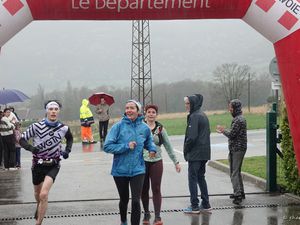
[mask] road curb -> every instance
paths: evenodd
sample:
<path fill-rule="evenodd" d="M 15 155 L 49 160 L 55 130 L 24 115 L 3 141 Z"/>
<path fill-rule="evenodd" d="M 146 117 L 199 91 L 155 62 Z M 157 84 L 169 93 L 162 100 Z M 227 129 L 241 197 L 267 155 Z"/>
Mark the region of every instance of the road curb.
<path fill-rule="evenodd" d="M 246 181 L 250 182 L 254 184 L 258 187 L 264 190 L 266 190 L 266 180 L 263 179 L 250 174 L 245 172 L 243 172 L 241 173 L 244 181 Z M 229 176 L 229 166 L 225 164 L 221 163 L 217 161 L 209 161 L 208 164 L 211 167 L 219 170 L 223 172 L 228 174 Z"/>

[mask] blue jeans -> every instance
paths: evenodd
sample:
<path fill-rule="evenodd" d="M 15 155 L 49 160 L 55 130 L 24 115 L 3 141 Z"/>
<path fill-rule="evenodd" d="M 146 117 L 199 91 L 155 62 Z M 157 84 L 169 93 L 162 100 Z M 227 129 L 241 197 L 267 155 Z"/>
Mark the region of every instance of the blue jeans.
<path fill-rule="evenodd" d="M 198 208 L 199 206 L 198 191 L 198 184 L 200 189 L 202 202 L 201 203 L 204 208 L 210 208 L 209 199 L 207 185 L 205 178 L 206 166 L 207 160 L 201 160 L 199 161 L 188 161 L 188 179 L 190 195 L 190 201 L 193 209 L 194 208 Z"/>
<path fill-rule="evenodd" d="M 21 166 L 21 148 L 20 147 L 16 147 L 16 166 L 19 167 Z"/>

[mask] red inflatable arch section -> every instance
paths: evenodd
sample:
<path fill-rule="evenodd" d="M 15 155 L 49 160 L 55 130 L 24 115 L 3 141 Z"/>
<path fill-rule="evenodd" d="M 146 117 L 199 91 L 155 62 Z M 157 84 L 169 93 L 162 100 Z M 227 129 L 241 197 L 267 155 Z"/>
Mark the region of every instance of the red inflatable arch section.
<path fill-rule="evenodd" d="M 273 43 L 278 61 L 281 77 L 284 95 L 286 100 L 289 118 L 299 172 L 300 174 L 300 65 L 300 0 L 26 0 L 2 0 L 0 4 L 0 48 L 13 36 L 33 20 L 143 20 L 201 19 L 242 19 Z"/>

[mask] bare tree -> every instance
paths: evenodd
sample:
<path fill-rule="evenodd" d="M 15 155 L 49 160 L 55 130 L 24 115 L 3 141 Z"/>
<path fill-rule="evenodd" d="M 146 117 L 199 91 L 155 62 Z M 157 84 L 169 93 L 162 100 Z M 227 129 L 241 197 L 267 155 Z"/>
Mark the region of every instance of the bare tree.
<path fill-rule="evenodd" d="M 242 96 L 243 92 L 247 91 L 247 85 L 249 81 L 250 83 L 254 76 L 254 75 L 255 74 L 250 72 L 251 68 L 247 65 L 239 65 L 235 63 L 231 63 L 233 64 L 223 64 L 215 69 L 213 73 L 215 81 L 218 83 L 222 94 L 223 94 L 225 99 L 227 102 L 231 100 L 232 99 L 240 98 Z"/>

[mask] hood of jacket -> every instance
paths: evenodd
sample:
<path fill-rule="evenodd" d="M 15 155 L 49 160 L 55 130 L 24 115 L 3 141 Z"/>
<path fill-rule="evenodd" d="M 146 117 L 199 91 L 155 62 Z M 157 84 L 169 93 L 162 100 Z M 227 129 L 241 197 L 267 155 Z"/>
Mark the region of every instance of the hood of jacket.
<path fill-rule="evenodd" d="M 82 106 L 88 106 L 89 102 L 87 99 L 83 99 L 82 102 Z"/>
<path fill-rule="evenodd" d="M 188 97 L 190 104 L 190 114 L 191 114 L 196 111 L 200 109 L 202 107 L 203 101 L 203 96 L 200 94 L 193 94 L 195 95 L 188 96 Z"/>
<path fill-rule="evenodd" d="M 233 112 L 231 113 L 233 117 L 235 117 L 242 114 L 242 104 L 240 100 L 238 99 L 234 99 L 230 101 L 231 107 L 232 105 Z"/>
<path fill-rule="evenodd" d="M 89 107 L 88 108 L 89 101 L 87 99 L 83 99 L 82 102 L 82 104 L 80 108 L 80 119 L 84 119 L 93 117 L 93 115 Z"/>

